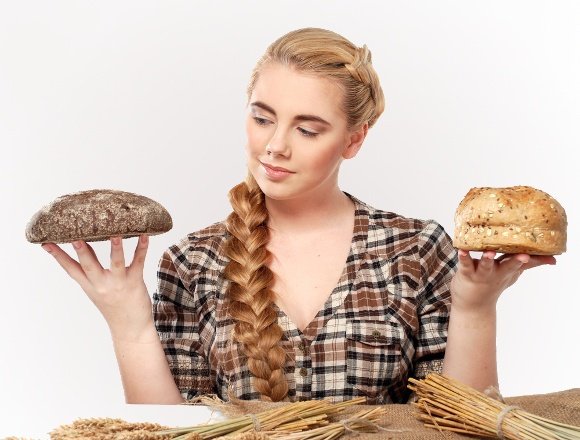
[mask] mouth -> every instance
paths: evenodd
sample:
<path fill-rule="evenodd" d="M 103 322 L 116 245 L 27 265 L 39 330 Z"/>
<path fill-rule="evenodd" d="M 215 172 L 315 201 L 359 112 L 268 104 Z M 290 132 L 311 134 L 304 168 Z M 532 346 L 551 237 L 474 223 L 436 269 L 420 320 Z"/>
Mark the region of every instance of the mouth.
<path fill-rule="evenodd" d="M 276 182 L 280 182 L 285 180 L 295 173 L 295 172 L 289 170 L 285 168 L 271 165 L 260 161 L 261 166 L 266 177 L 271 181 Z"/>
<path fill-rule="evenodd" d="M 275 166 L 262 162 L 260 162 L 264 168 L 275 172 L 286 173 L 294 173 L 294 172 L 282 167 Z"/>

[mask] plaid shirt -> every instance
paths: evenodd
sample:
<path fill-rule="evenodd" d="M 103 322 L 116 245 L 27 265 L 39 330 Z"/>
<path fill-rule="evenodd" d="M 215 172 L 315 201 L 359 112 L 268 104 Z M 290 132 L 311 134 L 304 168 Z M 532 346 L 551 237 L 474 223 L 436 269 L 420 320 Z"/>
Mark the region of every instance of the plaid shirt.
<path fill-rule="evenodd" d="M 450 281 L 456 270 L 457 256 L 449 237 L 437 222 L 405 218 L 393 213 L 377 210 L 349 195 L 355 204 L 355 227 L 349 255 L 341 277 L 322 309 L 302 333 L 276 305 L 278 321 L 285 334 L 281 342 L 287 353 L 285 371 L 289 386 L 288 399 L 292 401 L 327 398 L 333 401 L 347 400 L 357 396 L 366 396 L 368 403 L 405 403 L 411 394 L 406 385 L 409 377 L 423 378 L 430 371 L 440 372 L 446 344 L 450 297 Z M 214 393 L 226 400 L 232 396 L 242 399 L 259 399 L 261 395 L 252 388 L 250 375 L 241 345 L 232 339 L 233 323 L 227 312 L 226 290 L 228 281 L 223 278 L 223 271 L 228 261 L 221 251 L 228 234 L 223 221 L 187 236 L 164 252 L 158 266 L 158 289 L 153 296 L 154 319 L 173 375 L 183 397 L 189 399 L 201 394 Z"/>

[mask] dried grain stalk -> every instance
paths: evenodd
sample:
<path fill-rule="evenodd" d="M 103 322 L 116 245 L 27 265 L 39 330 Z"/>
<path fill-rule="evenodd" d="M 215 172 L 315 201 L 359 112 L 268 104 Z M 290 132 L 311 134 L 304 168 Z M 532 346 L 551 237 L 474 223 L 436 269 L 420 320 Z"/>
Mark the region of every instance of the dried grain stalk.
<path fill-rule="evenodd" d="M 384 413 L 384 408 L 378 408 L 368 411 L 364 411 L 342 422 L 331 422 L 330 418 L 342 412 L 348 406 L 364 403 L 365 397 L 337 403 L 321 400 L 298 402 L 282 406 L 255 414 L 246 415 L 218 422 L 202 424 L 188 427 L 169 428 L 156 424 L 131 423 L 118 419 L 80 419 L 69 425 L 61 426 L 50 433 L 51 440 L 71 440 L 83 438 L 109 440 L 117 439 L 130 440 L 203 440 L 219 438 L 257 440 L 288 438 L 294 440 L 336 439 L 346 432 L 375 432 L 382 428 L 376 422 Z"/>
<path fill-rule="evenodd" d="M 418 400 L 413 404 L 418 411 L 418 418 L 423 421 L 425 426 L 443 431 L 450 431 L 482 438 L 503 438 L 512 440 L 580 440 L 580 427 L 568 425 L 535 415 L 515 406 L 508 405 L 447 376 L 431 373 L 424 380 L 409 379 L 409 388 L 417 394 Z"/>

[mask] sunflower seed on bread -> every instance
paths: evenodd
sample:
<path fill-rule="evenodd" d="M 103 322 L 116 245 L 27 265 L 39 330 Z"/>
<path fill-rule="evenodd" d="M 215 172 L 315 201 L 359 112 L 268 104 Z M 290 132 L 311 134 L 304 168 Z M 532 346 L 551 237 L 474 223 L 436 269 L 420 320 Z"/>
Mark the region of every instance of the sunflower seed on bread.
<path fill-rule="evenodd" d="M 492 250 L 503 253 L 525 253 L 533 255 L 557 255 L 566 251 L 567 231 L 567 218 L 565 210 L 558 201 L 545 192 L 529 186 L 512 186 L 514 187 L 496 188 L 487 187 L 471 188 L 460 203 L 455 214 L 455 224 L 453 244 L 458 249 L 478 251 Z"/>

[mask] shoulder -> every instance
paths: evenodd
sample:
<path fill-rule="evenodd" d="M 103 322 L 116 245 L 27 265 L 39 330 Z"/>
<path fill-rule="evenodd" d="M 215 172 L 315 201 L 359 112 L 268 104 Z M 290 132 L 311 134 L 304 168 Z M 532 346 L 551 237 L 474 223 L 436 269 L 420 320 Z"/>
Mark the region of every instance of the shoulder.
<path fill-rule="evenodd" d="M 227 262 L 223 254 L 222 249 L 228 236 L 225 221 L 220 221 L 194 232 L 188 234 L 175 243 L 169 246 L 164 252 L 161 259 L 160 266 L 162 268 L 164 262 L 171 264 L 181 279 L 187 282 L 201 272 L 209 270 L 216 270 L 220 271 L 224 269 Z"/>
<path fill-rule="evenodd" d="M 389 211 L 378 209 L 351 196 L 356 206 L 356 222 L 361 223 L 368 222 L 368 229 L 367 250 L 371 253 L 381 255 L 388 258 L 403 254 L 422 254 L 427 248 L 435 246 L 442 245 L 450 252 L 451 242 L 450 238 L 442 226 L 436 221 L 432 219 L 421 219 L 413 218 Z"/>
<path fill-rule="evenodd" d="M 365 203 L 355 199 L 357 207 L 357 221 L 363 224 L 366 218 L 368 222 L 367 253 L 376 258 L 385 259 L 392 262 L 401 270 L 425 285 L 445 285 L 450 279 L 457 269 L 457 250 L 453 247 L 451 239 L 441 224 L 432 219 L 420 219 L 406 217 L 396 213 L 377 209 Z"/>
<path fill-rule="evenodd" d="M 180 241 L 188 248 L 188 256 L 193 266 L 211 267 L 214 266 L 219 269 L 222 265 L 222 261 L 220 260 L 221 250 L 228 236 L 225 220 L 213 224 L 202 229 L 188 234 Z"/>

